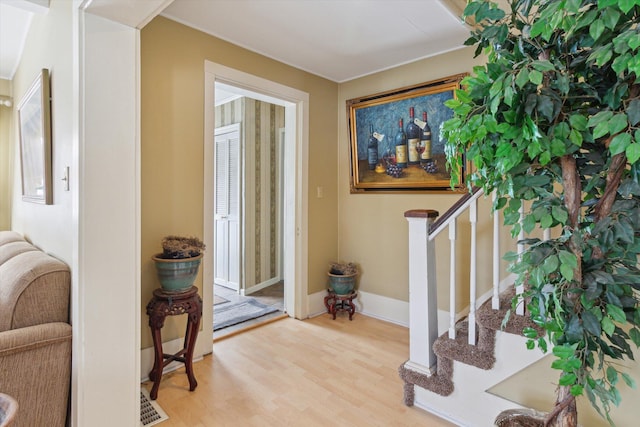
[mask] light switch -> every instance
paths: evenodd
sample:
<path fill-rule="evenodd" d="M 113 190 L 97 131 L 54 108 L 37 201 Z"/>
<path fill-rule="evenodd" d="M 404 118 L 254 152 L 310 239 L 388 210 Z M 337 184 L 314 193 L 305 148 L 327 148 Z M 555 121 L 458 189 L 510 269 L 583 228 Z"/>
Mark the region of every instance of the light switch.
<path fill-rule="evenodd" d="M 64 181 L 64 191 L 68 191 L 70 190 L 69 181 L 69 168 L 68 166 L 64 168 L 64 177 L 63 175 L 62 181 Z"/>
<path fill-rule="evenodd" d="M 322 186 L 318 186 L 317 189 L 317 198 L 323 198 L 323 188 Z"/>

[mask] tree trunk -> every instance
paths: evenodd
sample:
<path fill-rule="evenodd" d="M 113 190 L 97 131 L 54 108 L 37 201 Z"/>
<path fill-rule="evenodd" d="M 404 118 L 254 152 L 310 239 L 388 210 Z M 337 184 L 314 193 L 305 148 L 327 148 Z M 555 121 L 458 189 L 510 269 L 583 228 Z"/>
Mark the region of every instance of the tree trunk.
<path fill-rule="evenodd" d="M 545 426 L 554 427 L 576 427 L 578 418 L 575 397 L 571 395 L 569 386 L 558 386 L 556 405 L 553 411 L 549 415 L 545 424 Z"/>
<path fill-rule="evenodd" d="M 573 231 L 578 226 L 580 218 L 580 213 L 582 197 L 582 191 L 580 178 L 577 169 L 576 159 L 570 155 L 565 155 L 561 159 L 564 195 L 564 203 L 568 213 L 568 225 Z M 559 386 L 557 392 L 557 397 L 555 406 L 544 425 L 554 427 L 577 427 L 577 410 L 575 398 L 570 392 L 570 386 Z M 577 259 L 577 267 L 575 268 L 573 280 L 578 288 L 582 286 L 582 252 L 580 244 L 573 240 L 569 240 L 569 247 Z M 576 307 L 579 306 L 579 295 L 576 293 L 567 293 L 567 298 L 573 300 Z"/>

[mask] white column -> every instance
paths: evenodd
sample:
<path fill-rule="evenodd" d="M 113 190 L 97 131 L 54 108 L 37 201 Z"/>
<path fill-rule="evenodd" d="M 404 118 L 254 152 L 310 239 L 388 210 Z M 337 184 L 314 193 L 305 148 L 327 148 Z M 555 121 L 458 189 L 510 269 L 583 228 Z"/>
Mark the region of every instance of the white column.
<path fill-rule="evenodd" d="M 429 240 L 429 227 L 439 213 L 432 210 L 413 210 L 404 212 L 409 224 L 409 294 L 410 316 L 410 359 L 405 366 L 429 375 L 433 373 L 432 368 L 435 369 L 436 357 L 433 351 L 433 345 L 438 336 L 437 313 L 437 287 L 435 269 L 435 243 Z"/>

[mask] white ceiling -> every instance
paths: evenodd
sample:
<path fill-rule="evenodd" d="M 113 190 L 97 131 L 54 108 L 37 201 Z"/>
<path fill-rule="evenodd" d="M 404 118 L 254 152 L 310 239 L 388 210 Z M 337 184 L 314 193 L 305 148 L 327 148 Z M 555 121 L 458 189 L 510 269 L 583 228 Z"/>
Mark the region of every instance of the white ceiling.
<path fill-rule="evenodd" d="M 161 14 L 166 17 L 295 67 L 337 82 L 342 82 L 459 48 L 470 33 L 457 15 L 444 6 L 457 2 L 450 0 L 223 0 L 175 0 Z"/>
<path fill-rule="evenodd" d="M 93 0 L 88 11 L 132 26 L 143 26 L 147 21 L 140 22 L 133 8 L 146 7 L 142 14 L 164 9 L 162 15 L 255 52 L 336 82 L 342 82 L 460 48 L 470 32 L 455 13 L 450 11 L 451 5 L 464 4 L 465 0 L 172 0 Z M 25 5 L 48 4 L 49 0 L 0 0 L 0 78 L 12 79 L 17 66 L 32 13 L 24 10 Z"/>

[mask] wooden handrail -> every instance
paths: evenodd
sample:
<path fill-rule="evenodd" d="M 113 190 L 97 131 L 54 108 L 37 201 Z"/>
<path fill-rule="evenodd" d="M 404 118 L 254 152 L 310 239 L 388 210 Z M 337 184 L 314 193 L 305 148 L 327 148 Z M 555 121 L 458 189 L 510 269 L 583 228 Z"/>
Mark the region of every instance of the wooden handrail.
<path fill-rule="evenodd" d="M 474 187 L 471 192 L 465 194 L 455 203 L 441 216 L 435 221 L 431 225 L 429 233 L 429 238 L 432 239 L 444 229 L 451 219 L 458 217 L 461 213 L 465 211 L 471 202 L 476 199 L 484 193 L 480 187 Z"/>

